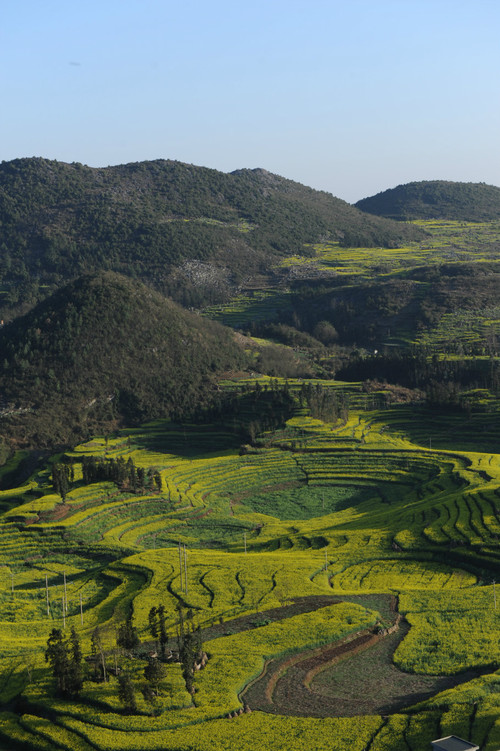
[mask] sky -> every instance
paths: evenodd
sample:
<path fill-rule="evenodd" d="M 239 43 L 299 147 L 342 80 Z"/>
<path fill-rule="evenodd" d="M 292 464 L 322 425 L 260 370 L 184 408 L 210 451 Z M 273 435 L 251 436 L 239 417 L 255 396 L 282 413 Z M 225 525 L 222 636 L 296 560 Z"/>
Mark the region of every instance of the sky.
<path fill-rule="evenodd" d="M 36 156 L 97 167 L 155 159 L 172 159 L 229 172 L 241 168 L 263 168 L 352 202 L 408 181 L 440 179 L 500 185 L 500 0 L 175 0 L 2 0 L 0 18 L 0 160 Z"/>

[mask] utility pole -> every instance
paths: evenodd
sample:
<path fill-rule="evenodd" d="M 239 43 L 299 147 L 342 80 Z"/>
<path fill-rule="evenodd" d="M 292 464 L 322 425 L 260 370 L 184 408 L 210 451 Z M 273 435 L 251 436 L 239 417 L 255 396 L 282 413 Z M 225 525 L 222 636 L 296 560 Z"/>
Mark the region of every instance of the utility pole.
<path fill-rule="evenodd" d="M 68 609 L 67 594 L 66 575 L 64 570 L 63 574 L 64 580 L 64 610 L 66 613 Z"/>
<path fill-rule="evenodd" d="M 183 581 L 182 560 L 181 543 L 180 540 L 178 544 L 179 552 L 179 556 L 180 576 L 180 587 L 181 593 L 183 590 Z"/>
<path fill-rule="evenodd" d="M 187 595 L 188 591 L 188 587 L 187 568 L 187 551 L 185 543 L 184 545 L 184 563 L 185 583 L 185 594 Z"/>
<path fill-rule="evenodd" d="M 63 594 L 62 601 L 62 608 L 63 624 L 63 628 L 65 631 L 66 625 L 65 604 L 65 599 Z"/>

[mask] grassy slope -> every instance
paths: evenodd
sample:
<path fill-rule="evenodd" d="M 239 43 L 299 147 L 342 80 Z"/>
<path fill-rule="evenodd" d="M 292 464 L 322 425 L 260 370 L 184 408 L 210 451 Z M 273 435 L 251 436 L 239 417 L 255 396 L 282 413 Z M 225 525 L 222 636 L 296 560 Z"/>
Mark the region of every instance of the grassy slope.
<path fill-rule="evenodd" d="M 454 351 L 462 345 L 462 352 L 489 353 L 492 342 L 500 329 L 500 311 L 498 307 L 500 245 L 500 227 L 498 221 L 479 224 L 444 221 L 420 222 L 428 234 L 426 240 L 395 249 L 343 248 L 335 243 L 316 245 L 310 259 L 292 255 L 280 261 L 280 270 L 287 285 L 283 292 L 279 289 L 241 295 L 225 305 L 207 308 L 207 315 L 226 324 L 249 328 L 252 322 L 275 321 L 295 326 L 302 331 L 314 334 L 316 324 L 325 320 L 332 324 L 339 334 L 339 343 L 348 346 L 354 344 L 380 349 L 382 345 L 436 344 L 435 352 Z"/>

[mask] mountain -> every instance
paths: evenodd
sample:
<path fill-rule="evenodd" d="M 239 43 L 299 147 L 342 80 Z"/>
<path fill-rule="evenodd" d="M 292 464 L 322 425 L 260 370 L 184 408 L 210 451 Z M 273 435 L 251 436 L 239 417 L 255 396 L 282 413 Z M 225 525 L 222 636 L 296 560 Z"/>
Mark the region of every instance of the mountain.
<path fill-rule="evenodd" d="M 468 183 L 445 181 L 424 181 L 409 183 L 381 192 L 374 196 L 362 199 L 355 204 L 357 208 L 373 215 L 397 220 L 442 219 L 477 222 L 496 220 L 500 218 L 500 188 L 482 183 Z"/>
<path fill-rule="evenodd" d="M 26 309 L 49 291 L 84 273 L 110 269 L 142 280 L 187 306 L 199 306 L 225 299 L 241 284 L 256 275 L 269 274 L 281 255 L 311 253 L 306 245 L 330 239 L 348 246 L 395 246 L 421 234 L 421 230 L 365 214 L 340 199 L 262 170 L 239 170 L 230 174 L 169 160 L 162 160 L 95 169 L 76 163 L 68 164 L 36 157 L 0 163 L 0 246 L 3 262 L 0 268 L 0 315 L 11 318 L 7 311 Z"/>
<path fill-rule="evenodd" d="M 4 326 L 0 333 L 0 386 L 2 397 L 0 432 L 39 446 L 67 444 L 110 426 L 132 424 L 157 417 L 187 416 L 193 408 L 210 401 L 217 373 L 231 367 L 241 366 L 246 360 L 231 330 L 186 311 L 143 284 L 111 271 L 83 277 L 58 290 L 25 315 Z"/>

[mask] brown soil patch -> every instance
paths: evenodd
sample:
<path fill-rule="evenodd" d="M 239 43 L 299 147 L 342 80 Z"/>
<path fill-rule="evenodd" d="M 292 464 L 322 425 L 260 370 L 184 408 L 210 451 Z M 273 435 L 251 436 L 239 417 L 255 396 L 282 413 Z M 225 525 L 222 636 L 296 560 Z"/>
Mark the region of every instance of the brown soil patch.
<path fill-rule="evenodd" d="M 216 623 L 203 629 L 202 634 L 203 641 L 206 641 L 230 634 L 237 633 L 255 628 L 255 624 L 266 620 L 273 621 L 279 621 L 287 618 L 309 612 L 338 603 L 340 601 L 331 596 L 325 595 L 319 595 L 317 596 L 309 596 L 298 598 L 288 604 L 263 611 L 254 612 L 243 616 L 228 620 L 222 623 Z"/>
<path fill-rule="evenodd" d="M 44 522 L 48 522 L 59 521 L 67 517 L 69 513 L 74 511 L 76 507 L 63 503 L 58 503 L 54 508 L 48 511 L 42 512 L 39 516 L 40 520 Z"/>
<path fill-rule="evenodd" d="M 429 676 L 404 673 L 393 664 L 393 653 L 409 630 L 409 624 L 397 614 L 392 627 L 384 634 L 377 634 L 368 629 L 322 648 L 301 653 L 292 657 L 270 661 L 259 678 L 248 684 L 240 697 L 250 709 L 281 715 L 322 717 L 379 714 L 385 715 L 397 712 L 448 688 L 455 686 L 478 676 L 479 671 L 469 671 L 453 676 Z"/>

